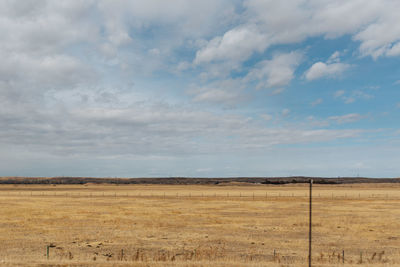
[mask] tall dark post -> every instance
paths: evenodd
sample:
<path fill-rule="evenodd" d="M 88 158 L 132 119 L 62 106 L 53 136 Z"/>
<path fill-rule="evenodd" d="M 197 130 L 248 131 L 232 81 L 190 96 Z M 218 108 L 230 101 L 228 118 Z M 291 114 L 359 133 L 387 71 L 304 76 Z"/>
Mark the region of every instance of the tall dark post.
<path fill-rule="evenodd" d="M 309 267 L 311 267 L 312 258 L 311 254 L 312 256 L 312 187 L 313 181 L 311 178 L 309 186 L 309 258 Z"/>

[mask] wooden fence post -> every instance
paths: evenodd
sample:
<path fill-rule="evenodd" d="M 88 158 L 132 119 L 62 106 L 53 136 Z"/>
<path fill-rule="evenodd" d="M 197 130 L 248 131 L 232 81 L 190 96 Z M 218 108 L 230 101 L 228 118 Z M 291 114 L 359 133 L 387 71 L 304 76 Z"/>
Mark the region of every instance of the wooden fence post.
<path fill-rule="evenodd" d="M 345 261 L 345 253 L 343 249 L 342 254 L 342 262 L 344 265 Z"/>

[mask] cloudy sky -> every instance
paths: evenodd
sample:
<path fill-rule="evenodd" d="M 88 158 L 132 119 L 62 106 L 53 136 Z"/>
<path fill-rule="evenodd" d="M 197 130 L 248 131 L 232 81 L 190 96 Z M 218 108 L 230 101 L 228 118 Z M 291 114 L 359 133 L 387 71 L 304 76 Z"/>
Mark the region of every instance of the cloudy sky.
<path fill-rule="evenodd" d="M 396 177 L 400 175 L 400 3 L 396 0 L 294 0 L 286 1 L 264 0 L 136 0 L 128 1 L 110 0 L 0 1 L 0 176 L 100 176 L 104 177 L 173 176 L 283 176 L 294 175 Z"/>

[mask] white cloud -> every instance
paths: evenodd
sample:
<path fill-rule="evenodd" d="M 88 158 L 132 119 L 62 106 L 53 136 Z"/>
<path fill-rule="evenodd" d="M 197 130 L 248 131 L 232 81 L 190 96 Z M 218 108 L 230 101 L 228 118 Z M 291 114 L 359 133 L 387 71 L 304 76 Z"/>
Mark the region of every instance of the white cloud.
<path fill-rule="evenodd" d="M 223 102 L 235 102 L 237 98 L 237 96 L 229 92 L 219 89 L 212 89 L 208 90 L 205 90 L 194 97 L 194 101 L 199 102 L 204 102 L 202 101 L 209 102 L 218 102 L 216 103 Z"/>
<path fill-rule="evenodd" d="M 295 43 L 300 42 L 310 37 L 321 36 L 328 38 L 336 38 L 347 34 L 352 35 L 354 40 L 360 42 L 359 50 L 362 55 L 367 55 L 376 58 L 380 56 L 400 56 L 400 28 L 392 25 L 399 25 L 400 21 L 398 14 L 400 3 L 392 0 L 370 0 L 367 5 L 362 0 L 346 1 L 327 0 L 323 1 L 311 0 L 298 0 L 287 3 L 276 1 L 247 0 L 243 2 L 244 14 L 240 14 L 242 19 L 240 24 L 226 30 L 224 34 L 211 38 L 198 49 L 194 63 L 211 64 L 223 64 L 220 68 L 239 69 L 241 63 L 255 53 L 263 52 L 269 47 L 274 45 Z M 343 73 L 350 65 L 338 62 L 341 52 L 337 51 L 325 62 L 316 62 L 307 73 L 305 78 L 312 80 L 324 77 L 335 77 Z"/>
<path fill-rule="evenodd" d="M 274 55 L 272 59 L 263 61 L 258 64 L 255 68 L 250 71 L 245 79 L 248 80 L 258 80 L 257 89 L 266 88 L 280 88 L 288 85 L 294 77 L 294 73 L 295 69 L 300 63 L 303 57 L 302 53 L 298 52 L 290 52 L 292 53 L 278 54 Z"/>
<path fill-rule="evenodd" d="M 239 92 L 229 91 L 228 91 L 221 89 L 216 89 L 202 88 L 200 91 L 199 89 L 193 99 L 196 102 L 218 103 L 220 104 L 227 105 L 233 105 L 237 103 L 243 102 L 246 98 L 243 94 L 242 96 Z"/>
<path fill-rule="evenodd" d="M 315 106 L 319 105 L 323 103 L 323 100 L 324 99 L 320 98 L 316 100 L 311 103 L 311 106 Z"/>
<path fill-rule="evenodd" d="M 339 90 L 334 93 L 334 97 L 337 98 L 342 96 L 346 93 L 345 92 L 344 90 Z"/>
<path fill-rule="evenodd" d="M 247 25 L 247 26 L 235 28 L 227 32 L 221 37 L 216 37 L 211 40 L 201 49 L 197 51 L 194 63 L 198 64 L 224 60 L 231 61 L 235 63 L 244 61 L 248 58 L 255 52 L 261 52 L 265 50 L 268 45 L 267 36 L 259 32 L 255 26 Z"/>
<path fill-rule="evenodd" d="M 364 92 L 366 91 L 361 90 L 357 90 L 351 91 L 352 92 L 346 94 L 346 91 L 342 90 L 339 90 L 334 93 L 334 97 L 336 98 L 340 98 L 345 104 L 350 104 L 355 102 L 355 101 L 360 99 L 365 100 L 369 100 L 374 98 L 374 95 Z M 368 87 L 367 89 L 377 90 L 373 86 L 372 88 Z"/>
<path fill-rule="evenodd" d="M 380 5 L 377 6 L 376 15 L 377 17 L 375 21 L 368 25 L 354 36 L 354 40 L 361 41 L 360 50 L 363 55 L 369 55 L 375 58 L 382 56 L 396 56 L 400 55 L 400 28 L 397 26 L 399 22 L 398 12 L 400 9 L 400 3 L 397 1 L 381 1 Z"/>
<path fill-rule="evenodd" d="M 248 96 L 242 92 L 244 87 L 242 80 L 232 79 L 228 79 L 226 80 L 218 81 L 207 84 L 203 86 L 191 89 L 187 91 L 188 94 L 193 96 L 193 100 L 196 102 L 201 102 L 214 103 L 231 106 L 248 100 Z"/>
<path fill-rule="evenodd" d="M 286 116 L 289 115 L 290 111 L 290 109 L 283 109 L 282 112 L 282 116 Z"/>
<path fill-rule="evenodd" d="M 270 93 L 273 95 L 277 95 L 280 94 L 286 90 L 283 88 L 278 88 L 274 90 Z"/>
<path fill-rule="evenodd" d="M 362 99 L 368 100 L 374 98 L 374 96 L 361 90 L 356 90 L 352 92 L 352 95 L 357 98 Z"/>
<path fill-rule="evenodd" d="M 348 114 L 340 116 L 332 116 L 327 119 L 334 121 L 339 124 L 355 122 L 360 120 L 365 117 L 361 115 L 356 113 L 350 113 L 352 114 Z"/>
<path fill-rule="evenodd" d="M 327 63 L 331 64 L 329 63 L 335 63 L 340 61 L 340 58 L 339 57 L 341 53 L 339 51 L 335 51 L 330 57 L 327 62 Z"/>
<path fill-rule="evenodd" d="M 224 153 L 232 153 L 240 151 L 251 151 L 268 147 L 279 144 L 305 143 L 356 137 L 362 132 L 358 130 L 322 130 L 287 128 L 267 128 L 244 116 L 200 111 L 185 107 L 177 107 L 159 104 L 150 105 L 136 104 L 131 107 L 122 108 L 112 107 L 105 108 L 93 107 L 70 107 L 66 113 L 64 107 L 49 109 L 35 110 L 26 105 L 20 110 L 15 106 L 12 112 L 3 106 L 0 109 L 0 123 L 4 126 L 0 134 L 0 143 L 10 145 L 39 153 L 62 155 L 116 156 L 121 155 L 135 155 L 139 156 L 148 155 L 190 155 Z M 283 110 L 282 114 L 287 114 L 290 110 Z"/>
<path fill-rule="evenodd" d="M 355 102 L 357 100 L 353 97 L 343 96 L 345 97 L 342 97 L 343 100 L 345 104 L 350 104 Z"/>
<path fill-rule="evenodd" d="M 341 63 L 336 63 L 328 64 L 321 62 L 317 62 L 311 66 L 309 70 L 306 71 L 305 76 L 308 81 L 319 79 L 325 77 L 331 78 L 335 78 L 343 74 L 343 72 L 347 70 L 350 66 L 349 64 Z"/>
<path fill-rule="evenodd" d="M 262 114 L 260 115 L 265 121 L 269 121 L 273 119 L 273 116 L 269 114 Z"/>
<path fill-rule="evenodd" d="M 347 34 L 353 35 L 354 40 L 360 41 L 360 52 L 364 55 L 369 55 L 375 58 L 379 56 L 392 56 L 399 55 L 399 50 L 400 32 L 399 27 L 393 26 L 399 24 L 398 10 L 400 10 L 400 2 L 391 0 L 369 0 L 367 5 L 363 0 L 345 1 L 341 1 L 327 0 L 323 1 L 313 0 L 305 1 L 303 0 L 293 1 L 289 4 L 283 2 L 275 1 L 247 0 L 245 4 L 250 19 L 253 23 L 257 22 L 260 28 L 264 29 L 270 38 L 272 44 L 279 44 L 299 42 L 309 37 L 318 36 L 324 36 L 327 38 L 335 38 Z"/>

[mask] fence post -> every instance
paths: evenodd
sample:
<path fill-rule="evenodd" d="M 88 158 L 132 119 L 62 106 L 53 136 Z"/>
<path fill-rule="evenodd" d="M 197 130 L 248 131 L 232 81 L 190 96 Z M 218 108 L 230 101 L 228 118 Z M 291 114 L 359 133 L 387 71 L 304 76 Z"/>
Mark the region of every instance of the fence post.
<path fill-rule="evenodd" d="M 46 248 L 46 256 L 48 260 L 49 258 L 49 247 L 51 246 L 47 245 Z"/>
<path fill-rule="evenodd" d="M 342 262 L 344 265 L 345 261 L 345 253 L 343 249 L 342 254 Z"/>
<path fill-rule="evenodd" d="M 313 181 L 314 180 L 310 179 L 309 188 L 309 267 L 311 267 L 312 259 L 312 187 Z"/>

